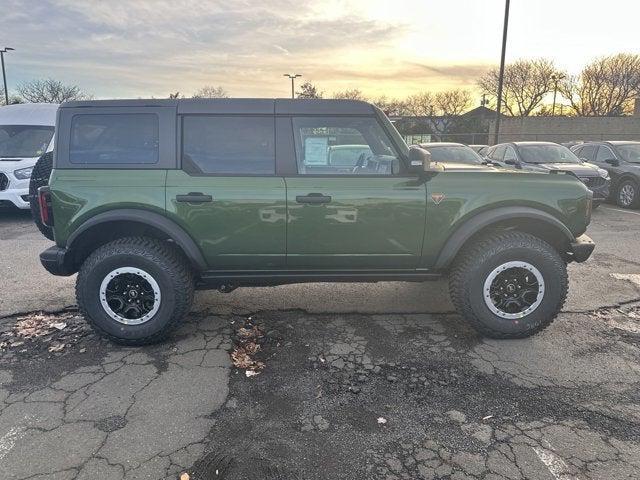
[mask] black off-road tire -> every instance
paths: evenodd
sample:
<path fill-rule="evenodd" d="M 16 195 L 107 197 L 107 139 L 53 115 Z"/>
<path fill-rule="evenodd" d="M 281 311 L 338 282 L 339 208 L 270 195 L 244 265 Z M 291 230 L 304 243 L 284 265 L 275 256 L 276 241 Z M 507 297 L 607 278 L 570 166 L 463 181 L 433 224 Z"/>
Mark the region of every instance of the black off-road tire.
<path fill-rule="evenodd" d="M 639 183 L 631 179 L 625 179 L 620 182 L 615 191 L 615 201 L 617 205 L 623 208 L 633 209 L 637 209 L 640 205 L 640 188 Z M 632 199 L 629 204 L 622 201 L 621 197 L 622 191 L 625 186 L 632 188 L 634 193 Z"/>
<path fill-rule="evenodd" d="M 37 161 L 33 169 L 30 180 L 29 189 L 29 200 L 32 217 L 39 231 L 49 240 L 54 240 L 53 229 L 47 226 L 42 223 L 40 213 L 40 208 L 37 196 L 39 187 L 48 185 L 53 165 L 53 152 L 48 152 L 41 156 Z"/>
<path fill-rule="evenodd" d="M 488 337 L 500 339 L 525 338 L 540 332 L 551 324 L 564 305 L 568 290 L 568 280 L 566 264 L 555 249 L 544 241 L 530 234 L 514 231 L 506 231 L 481 238 L 465 249 L 459 254 L 449 275 L 449 289 L 452 301 L 459 313 L 481 334 Z M 544 292 L 541 302 L 537 308 L 522 318 L 514 319 L 506 319 L 497 315 L 488 308 L 483 294 L 484 284 L 492 271 L 498 267 L 512 261 L 526 262 L 538 270 L 544 281 Z"/>
<path fill-rule="evenodd" d="M 190 310 L 194 293 L 194 278 L 192 270 L 186 259 L 174 246 L 155 239 L 144 237 L 129 237 L 115 240 L 96 249 L 85 261 L 80 269 L 76 283 L 76 295 L 79 308 L 85 318 L 98 333 L 116 343 L 126 345 L 144 345 L 158 342 L 166 338 L 177 326 Z M 160 290 L 160 307 L 152 317 L 143 323 L 136 325 L 126 325 L 115 320 L 107 313 L 100 300 L 100 285 L 110 272 L 122 267 L 131 267 L 145 271 L 158 283 Z"/>

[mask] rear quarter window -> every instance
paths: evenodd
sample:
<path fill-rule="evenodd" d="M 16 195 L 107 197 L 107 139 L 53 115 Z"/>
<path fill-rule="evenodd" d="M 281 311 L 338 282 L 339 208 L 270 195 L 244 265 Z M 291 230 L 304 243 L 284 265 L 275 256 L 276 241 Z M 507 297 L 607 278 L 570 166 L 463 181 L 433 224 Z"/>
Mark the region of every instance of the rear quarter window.
<path fill-rule="evenodd" d="M 137 114 L 82 114 L 74 115 L 71 122 L 71 132 L 69 148 L 69 163 L 74 164 L 154 164 L 158 162 L 159 154 L 159 120 L 156 114 L 135 113 Z"/>

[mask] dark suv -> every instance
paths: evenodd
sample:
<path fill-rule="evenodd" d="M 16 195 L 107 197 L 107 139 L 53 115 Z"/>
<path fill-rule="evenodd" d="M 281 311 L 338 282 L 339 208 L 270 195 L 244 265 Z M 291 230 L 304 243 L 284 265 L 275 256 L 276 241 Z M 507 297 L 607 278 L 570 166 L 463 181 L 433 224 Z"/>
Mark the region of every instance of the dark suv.
<path fill-rule="evenodd" d="M 611 198 L 620 206 L 624 208 L 638 208 L 640 204 L 640 142 L 622 141 L 608 141 L 604 142 L 590 142 L 572 147 L 572 151 L 580 158 L 608 171 L 611 177 Z"/>
<path fill-rule="evenodd" d="M 226 293 L 240 286 L 336 281 L 426 281 L 449 274 L 451 296 L 460 313 L 483 334 L 500 338 L 520 338 L 538 332 L 550 324 L 563 305 L 568 287 L 566 263 L 587 260 L 595 245 L 584 235 L 590 220 L 592 193 L 572 175 L 542 175 L 530 172 L 505 171 L 481 165 L 432 164 L 426 150 L 408 147 L 382 111 L 365 102 L 338 100 L 225 99 L 221 100 L 150 100 L 69 102 L 60 107 L 56 128 L 56 151 L 49 185 L 38 189 L 42 222 L 52 226 L 56 245 L 41 253 L 42 265 L 56 276 L 78 273 L 76 288 L 78 306 L 97 331 L 122 344 L 144 344 L 162 339 L 189 311 L 195 288 L 216 288 Z"/>
<path fill-rule="evenodd" d="M 580 179 L 593 193 L 594 208 L 596 207 L 608 198 L 610 181 L 607 171 L 596 166 L 582 161 L 567 148 L 561 145 L 550 142 L 512 142 L 499 144 L 490 148 L 486 156 L 493 164 L 503 167 L 508 167 L 530 171 L 545 172 L 556 172 L 561 171 L 571 173 Z"/>

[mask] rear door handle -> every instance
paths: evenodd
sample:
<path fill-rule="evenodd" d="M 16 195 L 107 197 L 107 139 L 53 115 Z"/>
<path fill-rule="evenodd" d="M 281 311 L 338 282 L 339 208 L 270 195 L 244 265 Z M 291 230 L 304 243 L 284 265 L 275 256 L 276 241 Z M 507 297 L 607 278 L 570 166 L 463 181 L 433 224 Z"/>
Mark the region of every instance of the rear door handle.
<path fill-rule="evenodd" d="M 205 203 L 213 201 L 213 196 L 199 192 L 191 192 L 187 194 L 176 195 L 176 201 L 186 203 Z"/>
<path fill-rule="evenodd" d="M 331 196 L 324 195 L 320 193 L 310 193 L 307 195 L 300 195 L 296 196 L 296 203 L 317 204 L 323 204 L 331 202 L 332 198 Z"/>

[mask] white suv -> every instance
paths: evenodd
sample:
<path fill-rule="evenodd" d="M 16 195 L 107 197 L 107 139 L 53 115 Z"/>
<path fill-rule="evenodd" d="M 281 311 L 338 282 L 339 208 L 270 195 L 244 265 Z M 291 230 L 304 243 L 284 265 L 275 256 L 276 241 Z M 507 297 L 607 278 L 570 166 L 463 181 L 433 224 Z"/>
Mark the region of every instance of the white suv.
<path fill-rule="evenodd" d="M 19 104 L 0 107 L 0 207 L 10 203 L 21 209 L 29 209 L 29 182 L 32 169 L 40 156 L 53 149 L 55 121 L 58 104 Z"/>

